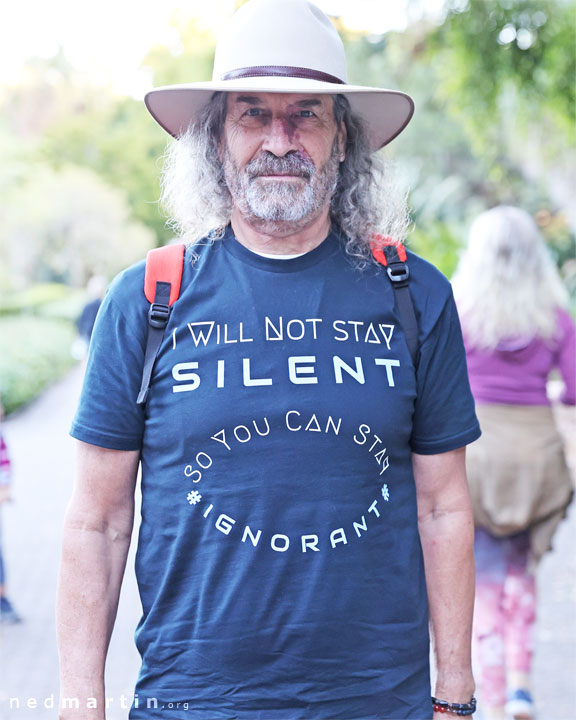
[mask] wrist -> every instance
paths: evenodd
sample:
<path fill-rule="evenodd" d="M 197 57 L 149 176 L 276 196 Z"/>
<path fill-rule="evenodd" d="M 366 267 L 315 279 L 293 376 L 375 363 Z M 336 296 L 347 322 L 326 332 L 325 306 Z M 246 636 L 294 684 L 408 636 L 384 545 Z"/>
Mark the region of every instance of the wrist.
<path fill-rule="evenodd" d="M 105 701 L 99 702 L 94 702 L 95 698 L 79 698 L 68 695 L 61 697 L 58 720 L 106 720 Z M 78 699 L 78 704 L 75 703 Z"/>
<path fill-rule="evenodd" d="M 475 684 L 471 668 L 443 670 L 438 670 L 433 694 L 436 698 L 447 701 L 451 703 L 468 703 L 475 692 Z"/>
<path fill-rule="evenodd" d="M 66 678 L 65 682 L 61 683 L 59 703 L 59 711 L 58 720 L 106 720 L 106 705 L 104 683 L 102 679 L 91 679 L 83 677 L 81 678 Z"/>
<path fill-rule="evenodd" d="M 470 717 L 476 712 L 476 700 L 473 695 L 467 703 L 454 703 L 432 696 L 431 700 L 433 705 L 433 712 L 434 718 L 446 714 L 461 717 Z"/>

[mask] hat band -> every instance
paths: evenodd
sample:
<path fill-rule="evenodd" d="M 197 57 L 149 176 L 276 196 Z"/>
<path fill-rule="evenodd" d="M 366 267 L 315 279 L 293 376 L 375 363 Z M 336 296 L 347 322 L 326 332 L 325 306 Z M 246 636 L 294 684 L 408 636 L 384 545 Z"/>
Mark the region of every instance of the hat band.
<path fill-rule="evenodd" d="M 233 80 L 252 77 L 261 77 L 270 76 L 299 78 L 346 85 L 346 83 L 338 77 L 319 71 L 311 69 L 298 67 L 266 65 L 268 66 L 256 66 L 241 68 L 229 71 L 225 73 L 221 76 L 221 80 Z"/>

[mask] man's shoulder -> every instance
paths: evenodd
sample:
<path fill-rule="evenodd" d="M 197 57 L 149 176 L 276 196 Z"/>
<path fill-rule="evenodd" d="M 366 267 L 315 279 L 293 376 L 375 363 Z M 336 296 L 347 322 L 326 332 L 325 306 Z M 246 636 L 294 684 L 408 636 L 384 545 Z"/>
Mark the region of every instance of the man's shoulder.
<path fill-rule="evenodd" d="M 145 317 L 149 306 L 144 293 L 144 283 L 146 260 L 142 259 L 118 273 L 108 287 L 105 295 L 99 315 L 107 318 L 106 323 L 113 322 L 113 318 L 123 316 L 132 325 L 140 315 Z"/>
<path fill-rule="evenodd" d="M 431 305 L 440 308 L 444 306 L 448 300 L 452 299 L 452 287 L 450 282 L 446 276 L 433 264 L 407 248 L 407 262 L 410 273 L 410 286 L 416 302 L 419 306 L 423 305 L 429 308 Z"/>
<path fill-rule="evenodd" d="M 109 286 L 106 295 L 106 300 L 120 306 L 125 309 L 125 314 L 140 314 L 148 311 L 149 303 L 145 294 L 145 281 L 147 262 L 147 258 L 143 258 L 118 273 Z M 184 262 L 182 266 L 181 294 L 194 275 L 201 271 L 206 262 L 206 256 L 215 244 L 207 239 L 192 246 L 183 243 L 185 247 Z"/>
<path fill-rule="evenodd" d="M 116 297 L 138 291 L 143 295 L 146 260 L 145 258 L 134 263 L 117 274 L 111 283 L 108 289 L 108 293 Z"/>

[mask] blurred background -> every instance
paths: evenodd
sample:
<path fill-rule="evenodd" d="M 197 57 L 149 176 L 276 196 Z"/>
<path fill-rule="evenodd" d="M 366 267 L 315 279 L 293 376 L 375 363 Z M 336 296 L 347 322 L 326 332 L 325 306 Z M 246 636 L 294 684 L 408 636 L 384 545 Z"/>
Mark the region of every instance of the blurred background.
<path fill-rule="evenodd" d="M 229 0 L 147 3 L 102 1 L 89 9 L 70 0 L 13 4 L 0 28 L 0 388 L 8 413 L 71 365 L 72 324 L 86 298 L 86 285 L 93 274 L 110 277 L 144 255 L 147 249 L 171 239 L 158 200 L 159 160 L 167 139 L 142 106 L 142 95 L 150 86 L 210 79 L 216 30 L 239 2 Z M 573 256 L 576 224 L 575 101 L 575 4 L 573 0 L 318 0 L 333 17 L 347 44 L 350 82 L 403 89 L 414 95 L 417 111 L 413 122 L 388 150 L 409 193 L 414 223 L 411 246 L 451 275 L 471 217 L 498 203 L 516 204 L 535 215 L 574 293 L 576 284 Z"/>
<path fill-rule="evenodd" d="M 94 276 L 105 284 L 121 269 L 143 257 L 148 249 L 172 239 L 158 202 L 158 177 L 166 136 L 143 107 L 142 96 L 151 86 L 210 79 L 217 29 L 241 2 L 232 0 L 143 2 L 102 0 L 92 5 L 65 0 L 31 1 L 4 8 L 0 32 L 0 393 L 8 417 L 4 427 L 14 466 L 14 505 L 5 509 L 4 538 L 11 594 L 26 622 L 14 627 L 0 627 L 0 718 L 55 717 L 45 700 L 57 692 L 54 643 L 53 604 L 60 529 L 72 482 L 73 446 L 66 436 L 81 380 L 83 351 L 76 323 L 86 303 L 94 297 Z M 553 253 L 576 306 L 576 202 L 575 87 L 576 69 L 576 1 L 564 0 L 314 0 L 333 17 L 347 47 L 350 83 L 404 89 L 415 98 L 417 115 L 387 152 L 408 192 L 414 225 L 408 244 L 451 276 L 472 217 L 500 202 L 521 206 L 534 216 Z M 538 669 L 556 708 L 540 715 L 547 720 L 572 720 L 576 715 L 573 681 L 567 689 L 561 675 L 576 671 L 575 628 L 574 531 L 572 522 L 560 539 L 560 554 L 543 565 L 544 584 L 553 587 L 546 599 Z M 137 659 L 129 641 L 139 611 L 132 575 L 128 577 L 118 624 L 129 629 L 113 640 L 109 673 L 116 706 L 109 718 L 124 718 L 118 699 L 122 691 L 130 695 Z M 12 696 L 20 698 L 19 708 L 8 706 Z"/>

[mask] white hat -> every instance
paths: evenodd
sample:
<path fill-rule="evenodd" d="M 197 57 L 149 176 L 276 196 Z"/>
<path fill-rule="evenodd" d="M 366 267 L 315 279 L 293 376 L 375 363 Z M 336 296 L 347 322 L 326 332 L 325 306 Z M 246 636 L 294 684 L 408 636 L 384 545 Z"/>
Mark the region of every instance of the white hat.
<path fill-rule="evenodd" d="M 392 140 L 406 127 L 414 112 L 414 101 L 406 94 L 398 91 L 347 84 L 346 58 L 342 42 L 330 19 L 309 0 L 250 0 L 235 13 L 220 36 L 216 50 L 212 81 L 159 87 L 147 93 L 145 97 L 146 106 L 156 121 L 169 133 L 176 137 L 185 132 L 216 91 L 237 92 L 274 92 L 283 93 L 342 94 L 346 96 L 353 111 L 364 120 L 371 150 L 377 150 Z"/>

